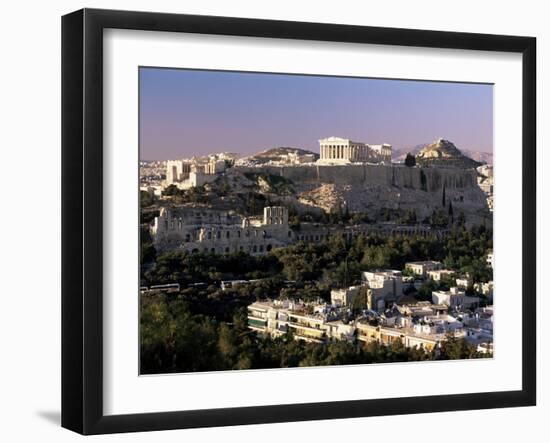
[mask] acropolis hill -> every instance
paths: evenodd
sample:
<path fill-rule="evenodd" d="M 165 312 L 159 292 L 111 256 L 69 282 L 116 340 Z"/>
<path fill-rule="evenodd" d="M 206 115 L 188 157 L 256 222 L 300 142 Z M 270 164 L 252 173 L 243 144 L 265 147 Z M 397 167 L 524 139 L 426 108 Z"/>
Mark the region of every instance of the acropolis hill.
<path fill-rule="evenodd" d="M 455 168 L 435 167 L 417 167 L 411 168 L 401 165 L 373 165 L 369 164 L 325 165 L 314 164 L 291 166 L 266 165 L 259 167 L 238 166 L 226 172 L 227 183 L 239 183 L 242 175 L 257 173 L 259 169 L 266 175 L 284 178 L 295 192 L 290 196 L 280 196 L 282 201 L 286 200 L 303 209 L 312 208 L 321 208 L 328 212 L 336 210 L 345 206 L 351 212 L 364 212 L 375 214 L 383 208 L 402 210 L 415 210 L 419 218 L 430 215 L 434 209 L 441 209 L 444 189 L 446 202 L 451 202 L 457 214 L 462 209 L 472 222 L 479 222 L 488 216 L 486 197 L 482 190 L 477 186 L 477 171 L 473 169 L 467 170 Z M 267 183 L 262 186 L 261 179 L 258 184 L 260 190 L 268 193 L 272 190 Z M 234 191 L 239 192 L 238 184 Z"/>
<path fill-rule="evenodd" d="M 324 210 L 328 212 L 345 210 L 351 213 L 366 213 L 372 220 L 380 220 L 379 216 L 382 210 L 403 211 L 414 211 L 419 221 L 438 210 L 448 211 L 450 203 L 454 214 L 464 213 L 468 224 L 491 224 L 492 218 L 487 205 L 487 195 L 478 185 L 478 172 L 475 168 L 478 163 L 462 155 L 450 141 L 440 139 L 429 145 L 429 155 L 422 151 L 417 155 L 417 165 L 412 167 L 391 163 L 391 145 L 370 145 L 337 137 L 331 137 L 320 140 L 320 156 L 307 151 L 288 148 L 279 148 L 275 151 L 240 158 L 236 155 L 218 154 L 198 160 L 168 161 L 165 186 L 172 184 L 183 190 L 195 186 L 205 186 L 212 196 L 210 207 L 239 210 L 243 194 L 257 192 L 269 198 L 271 204 L 285 206 L 300 213 Z M 422 158 L 439 159 L 422 165 Z M 439 155 L 439 146 L 443 152 Z"/>

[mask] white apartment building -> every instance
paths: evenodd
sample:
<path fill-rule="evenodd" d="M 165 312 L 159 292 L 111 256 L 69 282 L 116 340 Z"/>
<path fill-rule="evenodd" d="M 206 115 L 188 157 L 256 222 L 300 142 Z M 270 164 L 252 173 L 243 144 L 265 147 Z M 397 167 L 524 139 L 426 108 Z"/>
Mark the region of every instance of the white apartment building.
<path fill-rule="evenodd" d="M 490 250 L 487 255 L 487 263 L 493 270 L 494 266 L 494 255 L 493 250 Z"/>
<path fill-rule="evenodd" d="M 375 271 L 366 271 L 362 273 L 362 278 L 364 285 L 366 285 L 368 289 L 368 309 L 383 310 L 389 303 L 394 302 L 403 294 L 403 281 L 402 272 L 397 270 L 379 270 Z"/>
<path fill-rule="evenodd" d="M 435 281 L 440 281 L 445 278 L 449 278 L 453 276 L 454 275 L 454 271 L 446 269 L 437 269 L 439 270 L 435 270 L 427 271 L 427 277 Z"/>
<path fill-rule="evenodd" d="M 409 270 L 416 275 L 426 277 L 428 272 L 431 271 L 438 270 L 442 268 L 442 264 L 437 261 L 419 261 L 417 262 L 409 262 L 405 264 L 405 269 Z"/>
<path fill-rule="evenodd" d="M 360 290 L 360 286 L 351 286 L 351 287 L 340 289 L 335 289 L 331 290 L 331 303 L 336 306 L 343 306 L 350 305 L 358 294 Z"/>
<path fill-rule="evenodd" d="M 459 290 L 457 287 L 451 287 L 449 291 L 432 291 L 432 303 L 437 305 L 442 304 L 451 307 L 469 308 L 479 303 L 479 297 L 467 296 L 464 291 Z"/>

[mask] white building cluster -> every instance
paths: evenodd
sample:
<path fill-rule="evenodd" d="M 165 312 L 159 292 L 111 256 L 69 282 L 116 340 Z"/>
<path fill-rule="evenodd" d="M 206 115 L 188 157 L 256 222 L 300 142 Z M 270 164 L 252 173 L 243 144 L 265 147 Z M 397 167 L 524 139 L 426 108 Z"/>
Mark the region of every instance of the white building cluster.
<path fill-rule="evenodd" d="M 166 175 L 165 186 L 175 185 L 180 189 L 187 189 L 213 182 L 217 177 L 217 175 L 225 171 L 227 165 L 226 160 L 212 155 L 206 162 L 200 162 L 192 160 L 168 160 L 166 163 Z"/>
<path fill-rule="evenodd" d="M 388 346 L 398 339 L 407 347 L 421 347 L 427 350 L 437 349 L 449 333 L 458 338 L 464 338 L 482 352 L 492 351 L 493 331 L 493 307 L 479 308 L 480 297 L 471 297 L 454 287 L 447 291 L 432 291 L 432 302 L 411 300 L 403 294 L 403 275 L 397 269 L 362 272 L 363 280 L 361 285 L 331 290 L 331 303 L 316 302 L 308 303 L 286 300 L 267 300 L 251 304 L 248 308 L 248 324 L 250 329 L 275 337 L 292 332 L 295 339 L 319 343 L 325 343 L 331 340 L 359 341 L 368 343 L 375 341 Z M 352 315 L 357 297 L 362 297 L 362 312 L 357 316 Z"/>

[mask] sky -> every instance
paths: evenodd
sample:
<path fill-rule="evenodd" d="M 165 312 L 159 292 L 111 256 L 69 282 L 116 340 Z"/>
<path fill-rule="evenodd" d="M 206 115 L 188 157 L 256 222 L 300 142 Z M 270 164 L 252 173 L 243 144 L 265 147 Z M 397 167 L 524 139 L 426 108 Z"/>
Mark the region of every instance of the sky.
<path fill-rule="evenodd" d="M 319 139 L 331 136 L 338 136 L 370 144 L 390 143 L 395 149 L 407 148 L 443 137 L 453 142 L 460 149 L 464 149 L 492 152 L 493 138 L 493 85 L 400 80 L 194 70 L 154 68 L 140 68 L 140 159 L 145 160 L 175 159 L 220 152 L 234 152 L 250 154 L 274 147 L 287 146 L 306 149 L 319 153 Z"/>

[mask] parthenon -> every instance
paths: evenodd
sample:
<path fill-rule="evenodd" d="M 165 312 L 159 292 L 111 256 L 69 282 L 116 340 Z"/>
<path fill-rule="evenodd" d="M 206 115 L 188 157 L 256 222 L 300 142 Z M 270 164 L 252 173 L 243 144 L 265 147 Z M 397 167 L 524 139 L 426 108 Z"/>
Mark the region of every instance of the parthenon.
<path fill-rule="evenodd" d="M 378 163 L 391 163 L 391 145 L 387 144 L 377 145 L 370 145 L 365 143 L 352 141 L 353 140 L 337 137 L 330 137 L 319 140 L 320 146 L 320 163 L 359 163 L 363 162 Z"/>

